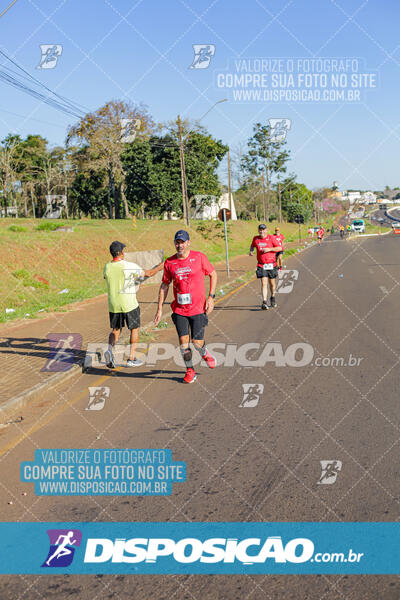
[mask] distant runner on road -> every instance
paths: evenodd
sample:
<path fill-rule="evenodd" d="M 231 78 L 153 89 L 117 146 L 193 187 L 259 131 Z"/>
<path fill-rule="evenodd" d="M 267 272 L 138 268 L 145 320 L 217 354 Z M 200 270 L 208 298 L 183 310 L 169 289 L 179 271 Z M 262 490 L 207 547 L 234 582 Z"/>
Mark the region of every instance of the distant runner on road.
<path fill-rule="evenodd" d="M 345 234 L 345 229 L 343 225 L 340 225 L 340 230 L 339 228 L 340 234 L 340 238 L 341 236 L 342 240 Z"/>
<path fill-rule="evenodd" d="M 279 227 L 275 227 L 274 237 L 275 237 L 282 247 L 282 250 L 276 253 L 276 257 L 278 269 L 280 271 L 282 270 L 283 264 L 284 247 L 283 243 L 285 238 L 284 238 L 283 234 L 280 233 L 280 229 Z"/>
<path fill-rule="evenodd" d="M 258 235 L 253 238 L 250 248 L 249 255 L 253 256 L 254 247 L 257 252 L 257 265 L 256 274 L 258 279 L 261 279 L 261 285 L 262 303 L 261 307 L 264 311 L 268 309 L 268 285 L 270 290 L 270 303 L 273 308 L 277 307 L 275 296 L 276 280 L 278 273 L 278 268 L 276 262 L 276 253 L 282 251 L 282 246 L 277 240 L 274 235 L 267 234 L 267 226 L 261 223 L 258 228 Z"/>
<path fill-rule="evenodd" d="M 319 228 L 317 232 L 318 244 L 321 244 L 324 236 L 325 235 L 325 231 L 323 227 L 320 225 L 319 224 Z"/>
<path fill-rule="evenodd" d="M 186 373 L 183 381 L 189 384 L 194 382 L 197 378 L 192 361 L 192 352 L 190 348 L 190 337 L 195 348 L 209 368 L 215 368 L 216 360 L 207 349 L 204 339 L 205 329 L 208 323 L 208 315 L 213 311 L 217 277 L 217 273 L 204 254 L 190 249 L 190 238 L 188 232 L 180 230 L 176 232 L 174 240 L 176 253 L 165 261 L 163 278 L 159 292 L 158 307 L 154 321 L 155 327 L 160 322 L 163 304 L 167 297 L 170 283 L 173 282 L 174 299 L 171 304 L 172 318 L 177 331 L 182 355 L 186 368 Z M 210 290 L 207 299 L 205 289 L 204 276 L 210 276 Z"/>
<path fill-rule="evenodd" d="M 126 365 L 128 367 L 142 366 L 142 362 L 134 357 L 139 339 L 140 317 L 140 308 L 136 296 L 136 288 L 143 278 L 152 276 L 162 269 L 164 263 L 160 262 L 154 269 L 144 270 L 138 264 L 124 260 L 124 249 L 126 245 L 118 241 L 113 241 L 109 249 L 113 260 L 105 265 L 103 275 L 107 282 L 110 325 L 112 330 L 109 336 L 108 347 L 104 354 L 107 368 L 115 368 L 113 348 L 118 341 L 121 330 L 125 324 L 130 331 L 130 355 Z"/>

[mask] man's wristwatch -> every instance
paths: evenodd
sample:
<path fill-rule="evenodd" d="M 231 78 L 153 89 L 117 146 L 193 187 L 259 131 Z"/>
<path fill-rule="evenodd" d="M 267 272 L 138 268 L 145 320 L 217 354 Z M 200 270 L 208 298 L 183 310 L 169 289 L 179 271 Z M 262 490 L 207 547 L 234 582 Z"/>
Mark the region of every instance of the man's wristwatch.
<path fill-rule="evenodd" d="M 215 294 L 211 294 L 210 292 L 209 297 L 212 297 L 210 298 L 214 299 L 216 295 Z"/>

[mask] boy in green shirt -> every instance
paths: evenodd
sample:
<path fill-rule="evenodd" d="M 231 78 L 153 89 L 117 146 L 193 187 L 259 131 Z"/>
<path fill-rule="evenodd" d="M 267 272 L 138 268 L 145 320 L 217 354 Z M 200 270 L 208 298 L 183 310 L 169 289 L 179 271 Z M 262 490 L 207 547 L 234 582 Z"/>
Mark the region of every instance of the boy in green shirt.
<path fill-rule="evenodd" d="M 134 357 L 139 339 L 140 317 L 140 308 L 136 296 L 136 291 L 139 284 L 144 278 L 152 276 L 163 268 L 163 261 L 154 268 L 149 270 L 145 270 L 135 263 L 126 261 L 124 257 L 124 249 L 127 245 L 115 240 L 110 246 L 112 261 L 106 264 L 103 271 L 103 275 L 107 282 L 110 323 L 112 330 L 109 336 L 108 347 L 104 354 L 107 368 L 115 368 L 113 353 L 113 348 L 118 341 L 121 330 L 125 324 L 130 331 L 130 355 L 126 367 L 142 366 L 142 362 Z"/>

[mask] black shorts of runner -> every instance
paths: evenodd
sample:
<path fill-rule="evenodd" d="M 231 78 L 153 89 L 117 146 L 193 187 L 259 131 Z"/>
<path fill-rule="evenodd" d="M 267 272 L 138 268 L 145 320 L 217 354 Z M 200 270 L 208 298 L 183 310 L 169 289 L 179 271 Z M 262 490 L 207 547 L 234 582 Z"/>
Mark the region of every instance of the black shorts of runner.
<path fill-rule="evenodd" d="M 284 252 L 285 251 L 280 251 L 276 253 L 276 257 L 278 258 L 279 256 L 283 256 Z"/>
<path fill-rule="evenodd" d="M 125 313 L 109 313 L 110 321 L 110 327 L 113 329 L 121 329 L 125 326 L 130 330 L 135 329 L 140 327 L 140 308 L 139 306 L 129 312 Z"/>
<path fill-rule="evenodd" d="M 184 316 L 173 312 L 172 316 L 172 320 L 175 325 L 179 337 L 188 335 L 190 329 L 191 339 L 200 340 L 204 340 L 205 328 L 208 324 L 208 316 L 204 313 L 191 316 Z"/>
<path fill-rule="evenodd" d="M 264 270 L 262 266 L 257 266 L 256 274 L 257 278 L 262 278 L 266 277 L 270 279 L 275 279 L 278 275 L 278 269 L 276 265 L 273 269 L 268 270 Z"/>

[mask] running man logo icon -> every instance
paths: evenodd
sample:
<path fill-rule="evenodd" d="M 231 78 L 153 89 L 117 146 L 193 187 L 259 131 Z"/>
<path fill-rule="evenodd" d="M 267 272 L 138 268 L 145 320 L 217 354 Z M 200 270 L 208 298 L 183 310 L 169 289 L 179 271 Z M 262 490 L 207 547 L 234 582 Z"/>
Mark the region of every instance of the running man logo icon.
<path fill-rule="evenodd" d="M 63 46 L 59 44 L 41 44 L 40 47 L 42 55 L 39 65 L 37 65 L 36 69 L 53 69 L 57 64 L 58 60 L 62 53 Z"/>
<path fill-rule="evenodd" d="M 106 386 L 101 387 L 88 387 L 89 393 L 89 401 L 87 406 L 84 410 L 103 410 L 106 401 L 110 396 L 110 388 Z"/>
<path fill-rule="evenodd" d="M 321 475 L 319 480 L 316 484 L 323 484 L 330 485 L 335 483 L 338 475 L 342 468 L 342 462 L 338 460 L 324 460 L 320 461 L 321 469 Z"/>
<path fill-rule="evenodd" d="M 194 56 L 192 64 L 188 67 L 191 69 L 205 69 L 209 66 L 211 59 L 215 53 L 215 45 L 211 44 L 193 44 Z"/>
<path fill-rule="evenodd" d="M 269 119 L 269 123 L 271 131 L 271 141 L 281 142 L 285 140 L 287 133 L 291 127 L 291 120 L 284 118 L 280 119 L 276 118 Z"/>
<path fill-rule="evenodd" d="M 278 273 L 278 285 L 277 283 L 276 293 L 289 293 L 293 290 L 294 284 L 298 279 L 298 274 L 299 276 L 298 270 L 283 270 Z"/>
<path fill-rule="evenodd" d="M 50 344 L 50 352 L 49 357 L 45 365 L 40 371 L 53 372 L 64 372 L 69 370 L 75 362 L 75 358 L 81 348 L 82 340 L 82 335 L 75 333 L 57 333 L 53 334 L 48 334 L 47 338 Z"/>
<path fill-rule="evenodd" d="M 82 532 L 79 530 L 70 530 L 66 529 L 62 530 L 58 529 L 46 530 L 49 537 L 50 545 L 49 551 L 45 561 L 40 567 L 65 567 L 70 565 L 73 560 L 76 547 L 80 546 L 82 538 Z"/>
<path fill-rule="evenodd" d="M 264 384 L 242 384 L 243 390 L 243 399 L 239 407 L 257 407 L 260 397 L 263 393 L 264 389 Z"/>
<path fill-rule="evenodd" d="M 141 123 L 141 119 L 132 119 L 124 118 L 120 119 L 121 131 L 121 141 L 126 143 L 130 143 L 134 141 L 138 130 L 140 129 Z"/>
<path fill-rule="evenodd" d="M 144 281 L 144 277 L 140 277 L 140 272 L 136 269 L 124 269 L 124 283 L 120 293 L 136 293 L 140 285 L 140 283 Z"/>

